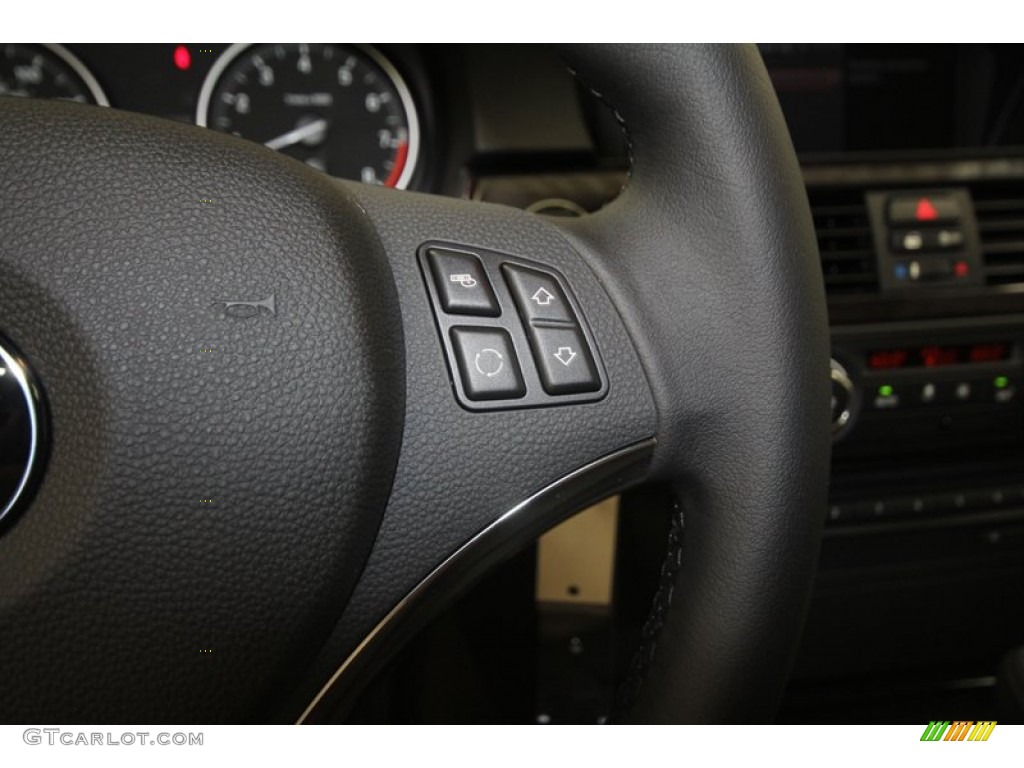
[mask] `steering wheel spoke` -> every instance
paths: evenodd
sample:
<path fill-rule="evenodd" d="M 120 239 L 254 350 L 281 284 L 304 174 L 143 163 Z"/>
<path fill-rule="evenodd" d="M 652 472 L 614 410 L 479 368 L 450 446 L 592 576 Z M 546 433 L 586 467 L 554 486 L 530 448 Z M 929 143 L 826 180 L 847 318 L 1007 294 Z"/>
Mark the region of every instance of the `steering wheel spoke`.
<path fill-rule="evenodd" d="M 512 209 L 354 185 L 350 190 L 375 225 L 389 259 L 400 299 L 405 341 L 407 399 L 402 451 L 389 503 L 369 561 L 344 616 L 314 667 L 313 680 L 329 685 L 302 693 L 317 705 L 306 708 L 305 720 L 341 711 L 368 676 L 406 636 L 480 572 L 577 510 L 644 478 L 653 453 L 657 417 L 642 362 L 613 304 L 589 265 L 550 220 Z M 496 395 L 487 390 L 491 378 L 507 389 Z M 483 340 L 460 349 L 461 336 Z M 504 378 L 505 366 L 512 366 L 517 375 Z M 545 374 L 545 366 L 556 370 L 554 379 Z M 558 379 L 562 369 L 577 376 Z"/>

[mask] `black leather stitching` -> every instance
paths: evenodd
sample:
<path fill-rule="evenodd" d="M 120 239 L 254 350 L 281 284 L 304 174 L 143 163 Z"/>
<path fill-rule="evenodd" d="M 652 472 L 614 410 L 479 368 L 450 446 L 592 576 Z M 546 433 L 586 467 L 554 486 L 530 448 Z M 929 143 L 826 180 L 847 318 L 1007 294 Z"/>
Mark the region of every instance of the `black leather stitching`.
<path fill-rule="evenodd" d="M 623 133 L 626 142 L 628 163 L 627 174 L 627 180 L 620 189 L 620 194 L 625 188 L 632 176 L 634 161 L 634 147 L 631 133 L 624 118 L 617 108 L 606 98 L 604 94 L 593 87 L 570 65 L 566 63 L 568 71 L 589 93 L 595 97 L 611 111 Z"/>
<path fill-rule="evenodd" d="M 617 693 L 612 713 L 607 722 L 614 723 L 625 719 L 636 700 L 655 655 L 661 631 L 675 595 L 676 579 L 682 564 L 684 524 L 684 515 L 681 506 L 676 502 L 672 515 L 666 556 L 662 564 L 659 587 L 654 597 L 651 610 L 641 632 L 640 645 L 633 657 L 627 674 Z"/>

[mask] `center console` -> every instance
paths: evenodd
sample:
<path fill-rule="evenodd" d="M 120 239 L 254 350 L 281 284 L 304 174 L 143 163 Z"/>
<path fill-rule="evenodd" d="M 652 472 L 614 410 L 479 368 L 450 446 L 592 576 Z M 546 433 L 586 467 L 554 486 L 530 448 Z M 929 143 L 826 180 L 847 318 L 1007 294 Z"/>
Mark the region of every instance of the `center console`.
<path fill-rule="evenodd" d="M 781 719 L 800 722 L 918 721 L 945 696 L 954 707 L 972 707 L 972 716 L 998 718 L 993 694 L 1000 657 L 1024 639 L 1024 420 L 1024 161 L 1005 157 L 948 157 L 944 159 L 808 164 L 804 169 L 825 275 L 831 325 L 833 463 L 821 564 L 804 641 Z"/>
<path fill-rule="evenodd" d="M 843 168 L 829 170 L 832 183 L 810 190 L 828 288 L 832 324 L 833 484 L 826 520 L 830 527 L 928 520 L 1024 507 L 1024 182 L 993 181 L 984 163 L 948 162 L 927 165 L 929 180 L 917 183 L 911 165 L 899 181 L 892 167 L 879 166 L 872 180 L 859 165 L 850 184 L 838 184 Z M 961 183 L 936 185 L 943 177 Z M 977 176 L 964 182 L 970 170 Z"/>

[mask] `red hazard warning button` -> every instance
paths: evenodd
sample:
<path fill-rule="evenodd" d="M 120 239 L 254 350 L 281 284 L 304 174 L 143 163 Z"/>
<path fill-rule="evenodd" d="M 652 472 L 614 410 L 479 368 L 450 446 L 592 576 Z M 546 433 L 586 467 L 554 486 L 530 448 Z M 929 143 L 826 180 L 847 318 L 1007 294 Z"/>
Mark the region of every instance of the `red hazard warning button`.
<path fill-rule="evenodd" d="M 916 224 L 945 223 L 958 221 L 962 215 L 960 199 L 949 193 L 919 194 L 900 193 L 889 197 L 888 204 L 888 218 L 890 223 L 899 225 Z"/>
<path fill-rule="evenodd" d="M 938 211 L 930 199 L 925 197 L 918 200 L 915 214 L 916 218 L 919 222 L 932 221 L 936 221 L 939 217 Z"/>

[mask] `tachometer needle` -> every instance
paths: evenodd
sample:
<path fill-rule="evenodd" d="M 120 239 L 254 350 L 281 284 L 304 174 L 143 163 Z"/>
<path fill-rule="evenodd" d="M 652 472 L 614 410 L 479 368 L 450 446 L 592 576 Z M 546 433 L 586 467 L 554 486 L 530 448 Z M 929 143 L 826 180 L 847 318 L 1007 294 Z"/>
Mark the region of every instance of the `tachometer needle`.
<path fill-rule="evenodd" d="M 326 131 L 328 123 L 326 119 L 321 118 L 293 129 L 277 137 L 265 142 L 265 146 L 274 150 L 278 150 L 298 143 L 316 136 L 319 141 L 322 137 L 322 134 Z"/>

